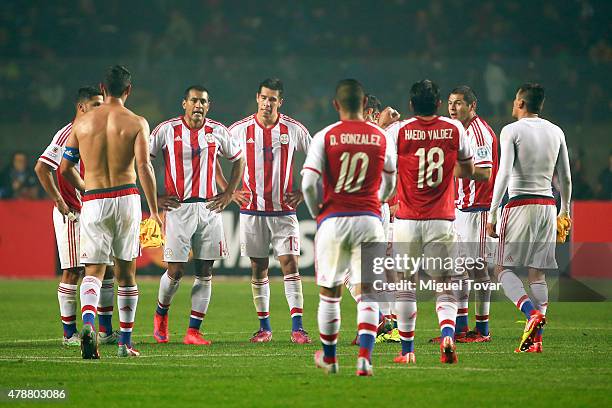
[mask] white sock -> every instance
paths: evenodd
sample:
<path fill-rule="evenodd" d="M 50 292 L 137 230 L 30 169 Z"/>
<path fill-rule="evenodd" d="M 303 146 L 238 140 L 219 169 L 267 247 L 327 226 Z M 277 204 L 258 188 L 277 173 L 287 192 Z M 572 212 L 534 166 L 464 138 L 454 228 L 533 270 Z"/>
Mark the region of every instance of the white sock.
<path fill-rule="evenodd" d="M 84 323 L 90 324 L 93 327 L 95 327 L 95 318 L 99 301 L 102 282 L 97 278 L 93 276 L 85 276 L 82 281 L 80 288 L 80 296 L 81 310 Z"/>
<path fill-rule="evenodd" d="M 522 280 L 511 270 L 508 269 L 501 272 L 498 277 L 499 281 L 502 285 L 505 295 L 520 309 L 524 300 L 529 299 L 525 290 Z"/>
<path fill-rule="evenodd" d="M 192 287 L 191 296 L 192 307 L 191 308 L 191 318 L 202 321 L 207 312 L 211 296 L 212 284 L 212 276 L 202 277 L 195 276 L 194 283 Z"/>
<path fill-rule="evenodd" d="M 97 310 L 99 316 L 112 316 L 114 308 L 113 309 L 114 301 L 114 278 L 104 279 L 102 283 L 99 302 Z M 102 326 L 101 322 L 102 322 L 103 318 L 100 318 L 99 326 Z M 100 331 L 104 331 L 102 327 L 100 327 Z M 107 318 L 111 319 L 112 317 Z M 108 333 L 108 330 L 105 331 Z"/>
<path fill-rule="evenodd" d="M 117 301 L 119 312 L 119 316 L 121 335 L 120 343 L 130 345 L 131 347 L 131 334 L 133 327 L 135 318 L 139 295 L 137 284 L 133 286 L 118 286 Z"/>
<path fill-rule="evenodd" d="M 270 294 L 269 281 L 267 277 L 262 279 L 252 279 L 252 288 L 253 302 L 255 306 L 259 319 L 264 319 L 269 317 L 269 304 Z"/>
<path fill-rule="evenodd" d="M 77 285 L 73 285 L 60 282 L 58 288 L 57 293 L 60 311 L 61 320 L 63 324 L 68 325 L 76 324 L 76 314 L 77 306 L 76 297 Z"/>
<path fill-rule="evenodd" d="M 358 334 L 368 334 L 376 337 L 377 333 L 377 328 L 379 317 L 379 310 L 378 303 L 365 301 L 361 300 L 357 305 L 357 312 Z"/>
<path fill-rule="evenodd" d="M 168 274 L 168 270 L 160 277 L 160 284 L 158 294 L 158 307 L 162 309 L 168 309 L 170 306 L 174 296 L 178 289 L 180 284 L 180 280 L 171 279 Z"/>
<path fill-rule="evenodd" d="M 455 297 L 451 295 L 442 293 L 438 295 L 436 301 L 436 309 L 438 317 L 439 322 L 439 326 L 443 333 L 445 332 L 445 329 L 450 328 L 454 331 L 455 327 L 455 323 L 457 312 L 457 302 Z"/>
<path fill-rule="evenodd" d="M 467 320 L 469 309 L 469 297 L 470 291 L 468 285 L 467 278 L 463 278 L 452 282 L 457 283 L 461 282 L 461 289 L 455 291 L 454 296 L 456 297 L 458 310 L 457 311 L 457 317 L 462 317 Z"/>
<path fill-rule="evenodd" d="M 301 278 L 298 272 L 293 274 L 287 275 L 284 276 L 284 282 L 285 294 L 290 311 L 291 317 L 303 315 L 303 296 Z"/>
<path fill-rule="evenodd" d="M 395 311 L 397 316 L 397 323 L 400 339 L 406 341 L 410 341 L 414 339 L 414 334 L 416 323 L 417 314 L 416 291 L 402 291 L 396 293 Z"/>
<path fill-rule="evenodd" d="M 329 345 L 333 345 L 337 343 L 337 339 L 341 323 L 340 305 L 341 297 L 337 298 L 328 297 L 320 294 L 320 298 L 317 319 L 318 317 L 318 323 L 321 341 L 324 344 Z"/>
<path fill-rule="evenodd" d="M 474 282 L 480 283 L 487 287 L 486 289 L 480 289 L 475 291 L 475 298 L 476 322 L 483 322 L 489 320 L 491 291 L 490 286 L 491 282 L 489 278 L 485 278 L 484 280 L 477 280 Z"/>
<path fill-rule="evenodd" d="M 532 299 L 534 300 L 534 305 L 538 311 L 545 315 L 546 315 L 548 303 L 548 290 L 547 283 L 544 278 L 530 283 L 530 287 L 532 295 Z"/>

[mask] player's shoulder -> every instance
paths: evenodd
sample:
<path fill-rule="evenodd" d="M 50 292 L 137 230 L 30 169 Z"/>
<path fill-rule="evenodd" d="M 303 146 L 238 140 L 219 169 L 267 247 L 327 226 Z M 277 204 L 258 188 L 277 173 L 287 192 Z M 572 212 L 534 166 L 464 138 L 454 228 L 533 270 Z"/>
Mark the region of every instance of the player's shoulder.
<path fill-rule="evenodd" d="M 279 123 L 283 123 L 285 125 L 290 129 L 297 131 L 301 131 L 307 133 L 309 133 L 306 127 L 300 122 L 293 118 L 289 116 L 284 114 L 280 114 L 279 119 Z"/>
<path fill-rule="evenodd" d="M 481 117 L 477 115 L 472 122 L 471 122 L 469 127 L 472 127 L 478 130 L 483 134 L 485 135 L 489 135 L 494 138 L 495 137 L 495 133 L 489 124 Z"/>
<path fill-rule="evenodd" d="M 318 139 L 325 138 L 327 134 L 328 134 L 332 131 L 337 127 L 341 125 L 342 124 L 341 120 L 331 124 L 320 130 L 313 136 L 313 140 Z"/>
<path fill-rule="evenodd" d="M 55 134 L 53 138 L 53 142 L 58 145 L 63 146 L 66 142 L 66 141 L 72 130 L 73 126 L 73 121 L 71 121 L 58 130 Z"/>
<path fill-rule="evenodd" d="M 563 133 L 563 131 L 560 126 L 546 119 L 542 118 L 539 119 L 544 123 L 544 125 L 557 132 Z"/>
<path fill-rule="evenodd" d="M 387 132 L 398 131 L 403 128 L 409 125 L 413 124 L 417 122 L 417 118 L 415 117 L 405 119 L 395 122 L 388 127 L 386 128 Z"/>
<path fill-rule="evenodd" d="M 229 126 L 228 130 L 231 131 L 239 130 L 240 129 L 255 123 L 255 114 L 252 114 L 242 119 L 235 122 L 231 125 Z"/>
<path fill-rule="evenodd" d="M 380 133 L 381 134 L 386 134 L 386 133 L 385 129 L 384 129 L 376 124 L 376 123 L 368 121 L 364 121 L 365 125 L 371 129 Z"/>
<path fill-rule="evenodd" d="M 437 120 L 442 123 L 452 125 L 460 131 L 465 129 L 462 123 L 458 120 L 443 116 L 439 116 L 438 115 Z"/>
<path fill-rule="evenodd" d="M 180 123 L 181 123 L 181 117 L 177 116 L 164 121 L 163 121 L 156 126 L 152 133 L 156 134 L 164 130 L 172 128 Z"/>

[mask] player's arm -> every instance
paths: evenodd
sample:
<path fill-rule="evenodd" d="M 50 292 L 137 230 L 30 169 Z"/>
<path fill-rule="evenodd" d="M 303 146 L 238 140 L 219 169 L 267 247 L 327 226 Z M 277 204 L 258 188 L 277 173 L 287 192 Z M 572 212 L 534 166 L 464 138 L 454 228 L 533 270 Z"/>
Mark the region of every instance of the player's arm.
<path fill-rule="evenodd" d="M 457 160 L 454 171 L 455 171 L 455 177 L 462 178 L 472 178 L 475 170 L 473 158 L 473 150 L 469 142 L 467 135 L 463 126 L 459 124 L 460 125 L 456 127 L 459 131 L 459 147 L 458 151 Z"/>
<path fill-rule="evenodd" d="M 390 126 L 394 123 L 400 120 L 400 115 L 398 111 L 391 107 L 385 107 L 380 114 L 377 123 L 378 126 L 384 129 L 388 128 Z"/>
<path fill-rule="evenodd" d="M 161 149 L 165 148 L 165 138 L 168 127 L 162 121 L 151 133 L 149 139 L 149 153 L 152 164 Z M 181 202 L 177 196 L 161 195 L 157 197 L 157 201 L 159 210 L 164 210 L 169 211 L 181 207 Z M 167 162 L 166 165 L 170 165 Z"/>
<path fill-rule="evenodd" d="M 567 147 L 564 134 L 561 131 L 561 143 L 556 165 L 556 169 L 558 178 L 561 201 L 560 215 L 565 216 L 569 216 L 570 203 L 572 191 L 572 187 L 571 174 Z"/>
<path fill-rule="evenodd" d="M 301 187 L 305 203 L 313 219 L 319 214 L 322 203 L 322 192 L 319 187 L 320 183 L 320 179 L 322 172 L 325 167 L 325 149 L 324 134 L 318 133 L 313 139 L 310 147 L 301 173 L 302 177 Z"/>
<path fill-rule="evenodd" d="M 301 187 L 296 190 L 290 191 L 284 195 L 284 202 L 288 205 L 293 208 L 297 208 L 300 203 L 304 201 L 304 196 Z M 298 137 L 297 150 L 301 151 L 307 154 L 312 141 L 312 138 L 309 132 L 304 128 L 303 128 Z"/>
<path fill-rule="evenodd" d="M 397 155 L 394 139 L 385 132 L 386 144 L 385 159 L 383 167 L 382 180 L 379 192 L 379 198 L 381 202 L 385 202 L 395 194 L 396 183 Z"/>
<path fill-rule="evenodd" d="M 505 126 L 500 133 L 500 140 L 501 154 L 499 167 L 495 182 L 493 195 L 490 209 L 488 217 L 487 230 L 488 235 L 494 238 L 499 238 L 496 232 L 497 214 L 497 210 L 501 204 L 504 195 L 507 189 L 515 159 L 514 140 L 513 134 Z"/>
<path fill-rule="evenodd" d="M 58 188 L 57 187 L 53 173 L 55 169 L 48 164 L 38 159 L 34 169 L 40 183 L 47 194 L 53 200 L 55 205 L 62 215 L 66 215 L 70 212 L 70 208 L 67 205 L 62 197 Z"/>
<path fill-rule="evenodd" d="M 78 171 L 76 166 L 80 159 L 78 140 L 75 133 L 74 126 L 66 142 L 66 146 L 62 160 L 60 164 L 60 174 L 81 193 L 85 191 L 85 184 Z"/>
<path fill-rule="evenodd" d="M 158 208 L 156 182 L 154 170 L 150 159 L 149 140 L 149 126 L 147 122 L 144 118 L 139 118 L 140 122 L 140 129 L 135 140 L 134 149 L 137 173 L 146 198 L 150 213 L 150 218 L 154 220 L 161 226 L 162 224 L 159 214 Z"/>

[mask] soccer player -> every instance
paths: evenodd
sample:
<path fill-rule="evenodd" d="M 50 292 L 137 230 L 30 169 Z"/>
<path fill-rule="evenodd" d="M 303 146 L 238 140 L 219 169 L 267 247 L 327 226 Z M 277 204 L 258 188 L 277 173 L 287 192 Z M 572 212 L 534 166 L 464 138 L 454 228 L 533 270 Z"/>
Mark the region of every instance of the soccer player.
<path fill-rule="evenodd" d="M 572 187 L 568 154 L 564 133 L 558 126 L 540 117 L 545 98 L 545 90 L 540 84 L 526 83 L 518 88 L 513 104 L 512 115 L 517 121 L 505 126 L 500 133 L 501 156 L 499 170 L 494 188 L 487 227 L 488 234 L 495 238 L 499 237 L 495 273 L 506 295 L 526 317 L 527 321 L 517 352 L 542 352 L 541 329 L 544 325 L 548 302 L 548 290 L 545 278 L 545 269 L 557 269 L 555 257 L 556 225 L 556 210 L 551 183 L 555 169 L 557 172 L 561 197 L 561 206 L 559 216 L 569 220 L 569 209 Z M 515 273 L 515 268 L 527 267 L 532 298 L 527 295 L 522 281 Z M 502 212 L 499 232 L 496 231 L 497 211 L 507 188 L 510 199 Z"/>
<path fill-rule="evenodd" d="M 76 295 L 77 285 L 83 271 L 83 267 L 79 260 L 79 218 L 81 207 L 81 197 L 74 187 L 63 178 L 58 170 L 65 148 L 65 144 L 72 129 L 72 121 L 57 132 L 48 146 L 39 158 L 35 167 L 35 171 L 41 184 L 55 205 L 53 211 L 53 221 L 62 274 L 57 293 L 60 309 L 60 315 L 63 327 L 63 344 L 69 346 L 79 346 L 80 342 L 76 325 L 76 312 L 77 308 Z M 109 344 L 116 344 L 118 337 L 117 332 L 112 330 L 112 321 L 114 293 L 114 284 L 112 267 L 108 267 L 104 276 L 100 293 L 100 301 L 97 306 L 99 327 L 98 336 L 100 343 Z M 103 95 L 99 89 L 92 87 L 82 87 L 77 91 L 75 120 L 103 103 Z M 79 165 L 81 173 L 85 170 Z M 57 175 L 57 182 L 53 174 Z"/>
<path fill-rule="evenodd" d="M 207 312 L 212 290 L 212 269 L 214 260 L 227 257 L 227 247 L 220 213 L 230 202 L 242 175 L 244 163 L 240 148 L 232 139 L 226 126 L 207 117 L 211 102 L 210 92 L 202 85 L 192 85 L 185 90 L 182 105 L 185 114 L 161 123 L 152 132 L 150 140 L 150 153 L 153 158 L 162 150 L 165 164 L 165 183 L 167 195 L 179 201 L 180 205 L 166 213 L 165 230 L 164 261 L 168 263 L 168 269 L 161 277 L 158 295 L 158 303 L 154 318 L 154 338 L 159 343 L 167 343 L 169 339 L 168 330 L 168 310 L 177 291 L 188 261 L 189 251 L 193 250 L 195 277 L 191 292 L 191 310 L 188 329 L 183 344 L 209 345 L 210 341 L 206 340 L 200 331 L 201 324 Z M 225 191 L 218 195 L 215 179 L 217 156 L 222 156 L 233 162 L 231 178 Z"/>
<path fill-rule="evenodd" d="M 367 100 L 361 84 L 353 79 L 345 79 L 338 83 L 333 104 L 341 120 L 325 128 L 316 134 L 303 167 L 302 188 L 309 211 L 318 224 L 315 240 L 316 261 L 315 266 L 317 283 L 320 287 L 320 297 L 318 313 L 318 324 L 323 349 L 316 352 L 314 357 L 316 366 L 328 373 L 338 373 L 336 346 L 341 321 L 340 306 L 345 271 L 349 270 L 352 283 L 358 291 L 357 297 L 359 341 L 359 352 L 357 362 L 357 376 L 372 376 L 371 354 L 374 344 L 379 316 L 378 303 L 360 298 L 361 281 L 361 244 L 367 242 L 385 242 L 381 219 L 381 202 L 385 201 L 393 190 L 395 181 L 395 151 L 393 143 L 388 142 L 386 132 L 376 125 L 365 121 L 363 112 Z M 323 177 L 323 195 L 321 198 L 317 184 Z"/>
<path fill-rule="evenodd" d="M 235 195 L 240 206 L 240 235 L 241 255 L 250 257 L 252 272 L 252 288 L 253 300 L 261 327 L 249 340 L 255 343 L 272 341 L 269 308 L 270 291 L 268 278 L 269 258 L 269 248 L 272 244 L 274 256 L 278 258 L 284 278 L 285 295 L 289 306 L 292 323 L 291 341 L 300 344 L 310 343 L 310 339 L 302 325 L 303 299 L 301 280 L 298 270 L 298 258 L 300 251 L 299 224 L 294 210 L 303 199 L 301 191 L 293 191 L 293 158 L 295 150 L 307 152 L 311 139 L 309 132 L 301 123 L 278 111 L 283 103 L 283 84 L 279 79 L 271 78 L 260 83 L 256 96 L 257 112 L 233 124 L 229 129 L 233 138 L 239 142 L 246 158 L 246 165 L 243 177 L 243 190 Z"/>
<path fill-rule="evenodd" d="M 441 103 L 439 87 L 429 79 L 414 83 L 410 90 L 410 108 L 414 113 L 415 117 L 392 124 L 387 130 L 391 138 L 396 140 L 398 159 L 398 193 L 399 204 L 394 223 L 394 252 L 404 251 L 409 257 L 435 259 L 454 255 L 457 238 L 453 223 L 455 218 L 453 173 L 459 177 L 470 177 L 474 171 L 471 148 L 461 122 L 435 115 Z M 399 356 L 393 361 L 405 364 L 415 362 L 413 339 L 417 312 L 415 291 L 396 291 L 396 311 L 402 348 Z M 454 340 L 454 332 L 457 309 L 457 302 L 452 290 L 437 292 L 436 307 L 441 333 L 441 362 L 450 364 L 458 362 Z M 439 283 L 449 283 L 454 271 L 435 266 L 423 269 Z M 412 273 L 412 279 L 416 278 L 416 271 L 407 271 Z"/>
<path fill-rule="evenodd" d="M 80 295 L 83 324 L 81 335 L 81 352 L 84 359 L 99 359 L 97 338 L 95 334 L 94 321 L 106 265 L 114 264 L 115 275 L 119 286 L 117 299 L 121 332 L 119 342 L 118 357 L 137 356 L 141 353 L 132 347 L 131 336 L 138 299 L 138 289 L 135 278 L 136 266 L 135 258 L 139 255 L 139 226 L 141 219 L 140 197 L 136 183 L 136 168 L 151 214 L 150 218 L 161 225 L 157 204 L 155 178 L 149 156 L 149 127 L 146 120 L 127 109 L 124 104 L 131 91 L 131 74 L 125 67 L 116 65 L 109 68 L 101 86 L 104 96 L 104 104 L 76 119 L 69 137 L 60 167 L 61 174 L 84 195 L 80 221 L 81 225 L 80 261 L 85 265 L 85 274 L 80 287 Z M 85 170 L 84 181 L 74 167 L 81 157 Z"/>
<path fill-rule="evenodd" d="M 474 154 L 474 173 L 471 178 L 460 178 L 456 179 L 455 220 L 455 227 L 463 243 L 462 248 L 467 258 L 483 260 L 474 268 L 467 271 L 474 281 L 482 284 L 482 288 L 475 292 L 476 305 L 475 328 L 471 332 L 468 327 L 468 318 L 469 286 L 465 280 L 469 276 L 465 275 L 458 295 L 458 308 L 455 331 L 457 342 L 490 342 L 489 323 L 489 315 L 491 291 L 490 286 L 491 282 L 488 274 L 487 263 L 493 261 L 493 248 L 487 241 L 486 227 L 488 210 L 490 206 L 498 163 L 497 138 L 490 126 L 476 113 L 477 103 L 476 95 L 470 87 L 463 85 L 453 89 L 448 98 L 448 111 L 451 118 L 458 120 L 463 124 Z"/>

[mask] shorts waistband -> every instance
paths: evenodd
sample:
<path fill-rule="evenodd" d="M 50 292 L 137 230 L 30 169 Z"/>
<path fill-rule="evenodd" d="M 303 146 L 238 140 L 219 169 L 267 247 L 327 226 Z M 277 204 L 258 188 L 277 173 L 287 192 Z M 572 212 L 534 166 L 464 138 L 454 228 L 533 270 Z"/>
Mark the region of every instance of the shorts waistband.
<path fill-rule="evenodd" d="M 489 211 L 489 208 L 487 207 L 477 206 L 475 207 L 459 208 L 458 210 L 462 212 L 467 213 L 482 212 Z"/>
<path fill-rule="evenodd" d="M 556 200 L 552 197 L 543 196 L 537 195 L 518 195 L 510 199 L 504 208 L 510 208 L 527 205 L 556 205 Z"/>
<path fill-rule="evenodd" d="M 84 192 L 82 199 L 83 202 L 99 199 L 108 198 L 113 198 L 125 196 L 130 195 L 139 195 L 139 190 L 135 184 L 127 184 L 109 188 L 88 190 Z"/>
<path fill-rule="evenodd" d="M 297 211 L 293 210 L 289 211 L 290 210 L 282 211 L 264 211 L 248 210 L 244 210 L 242 209 L 239 211 L 241 215 L 242 214 L 260 216 L 280 216 L 295 215 Z"/>
<path fill-rule="evenodd" d="M 181 201 L 181 203 L 191 203 L 204 202 L 208 202 L 210 199 L 203 198 L 199 197 L 191 197 Z"/>

